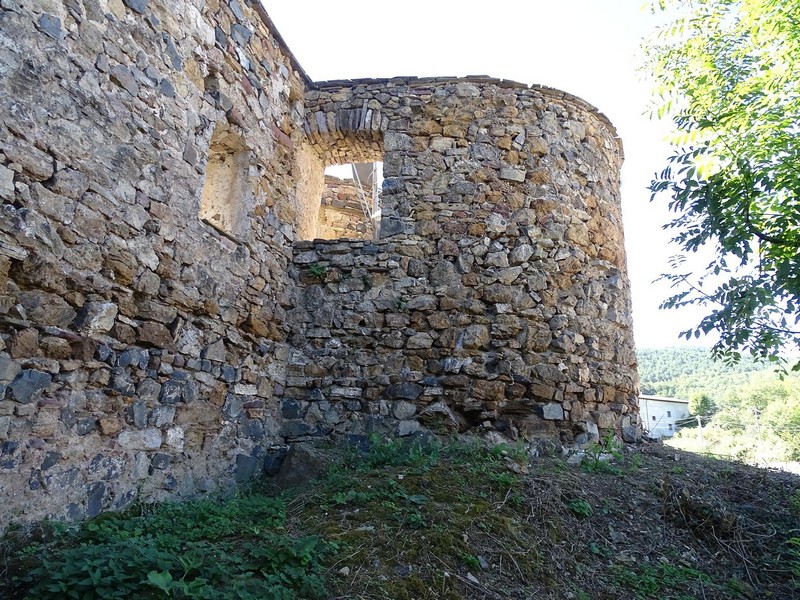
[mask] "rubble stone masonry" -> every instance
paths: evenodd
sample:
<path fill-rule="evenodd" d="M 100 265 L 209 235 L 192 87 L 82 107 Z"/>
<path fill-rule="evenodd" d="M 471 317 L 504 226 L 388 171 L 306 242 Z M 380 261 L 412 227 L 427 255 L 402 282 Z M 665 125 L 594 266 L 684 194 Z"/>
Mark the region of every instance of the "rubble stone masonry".
<path fill-rule="evenodd" d="M 145 501 L 223 491 L 275 466 L 283 444 L 321 436 L 410 435 L 424 429 L 581 444 L 610 429 L 630 440 L 638 436 L 637 382 L 619 200 L 621 147 L 612 126 L 593 107 L 563 92 L 484 78 L 310 82 L 259 5 L 239 0 L 0 0 L 0 525 L 46 518 L 77 520 Z M 315 240 L 326 165 L 384 160 L 381 240 Z"/>
<path fill-rule="evenodd" d="M 373 239 L 372 221 L 367 219 L 359 197 L 359 193 L 364 194 L 353 180 L 341 179 L 333 176 L 325 175 L 325 188 L 322 194 L 316 231 L 316 237 L 322 239 Z M 367 202 L 371 203 L 373 199 L 368 197 Z"/>

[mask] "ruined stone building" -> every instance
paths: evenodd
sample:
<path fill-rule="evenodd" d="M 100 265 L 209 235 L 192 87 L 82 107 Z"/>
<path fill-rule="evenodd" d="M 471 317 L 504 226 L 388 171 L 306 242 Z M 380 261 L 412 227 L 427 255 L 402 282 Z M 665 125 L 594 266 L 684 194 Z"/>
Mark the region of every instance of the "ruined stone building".
<path fill-rule="evenodd" d="M 637 383 L 619 198 L 620 143 L 608 119 L 582 100 L 556 90 L 488 78 L 408 78 L 315 82 L 306 76 L 259 5 L 242 0 L 0 0 L 0 523 L 44 518 L 81 519 L 140 500 L 176 498 L 227 489 L 271 466 L 274 446 L 319 437 L 468 432 L 518 439 L 582 443 L 609 429 L 632 440 L 638 433 Z M 348 211 L 348 191 L 339 189 L 326 204 L 325 166 L 376 161 L 384 162 L 380 238 Z"/>

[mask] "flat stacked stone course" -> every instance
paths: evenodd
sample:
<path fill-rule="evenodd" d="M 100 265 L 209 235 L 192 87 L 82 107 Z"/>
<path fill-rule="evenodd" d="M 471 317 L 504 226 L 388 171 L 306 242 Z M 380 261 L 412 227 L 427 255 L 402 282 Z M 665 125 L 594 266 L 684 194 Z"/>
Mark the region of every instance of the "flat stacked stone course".
<path fill-rule="evenodd" d="M 633 439 L 637 433 L 636 377 L 619 203 L 620 146 L 611 125 L 595 109 L 565 93 L 486 78 L 396 79 L 311 83 L 257 2 L 212 0 L 1 0 L 0 5 L 0 328 L 0 525 L 48 518 L 78 520 L 132 504 L 224 490 L 276 465 L 275 449 L 293 441 L 337 434 L 481 431 L 509 437 L 584 443 L 606 428 Z M 313 241 L 326 164 L 384 160 L 384 214 L 379 241 Z M 212 140 L 234 140 L 247 158 L 236 228 L 201 218 L 201 199 Z"/>

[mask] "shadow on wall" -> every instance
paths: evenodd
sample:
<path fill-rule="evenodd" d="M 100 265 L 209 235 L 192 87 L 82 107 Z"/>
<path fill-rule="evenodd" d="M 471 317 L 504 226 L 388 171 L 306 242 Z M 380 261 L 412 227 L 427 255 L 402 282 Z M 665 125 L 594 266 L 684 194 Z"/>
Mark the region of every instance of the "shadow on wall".
<path fill-rule="evenodd" d="M 225 125 L 220 124 L 216 127 L 210 143 L 204 184 L 202 191 L 200 218 L 223 234 L 240 241 L 246 238 L 249 230 L 246 207 L 250 204 L 252 192 L 246 184 L 250 159 L 250 152 L 241 136 Z"/>

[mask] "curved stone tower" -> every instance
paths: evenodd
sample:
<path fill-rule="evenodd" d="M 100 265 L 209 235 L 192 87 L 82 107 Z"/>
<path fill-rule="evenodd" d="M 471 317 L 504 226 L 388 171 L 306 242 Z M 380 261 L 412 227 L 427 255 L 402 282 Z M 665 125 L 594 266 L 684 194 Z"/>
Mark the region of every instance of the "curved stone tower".
<path fill-rule="evenodd" d="M 177 499 L 228 488 L 264 471 L 273 473 L 288 442 L 330 436 L 471 432 L 582 444 L 607 429 L 632 440 L 638 433 L 637 384 L 619 201 L 620 145 L 610 124 L 594 108 L 562 92 L 485 78 L 311 82 L 257 2 L 181 0 L 53 1 L 30 3 L 6 2 L 0 15 L 0 283 L 0 524 L 49 518 L 78 520 L 144 500 Z M 377 160 L 384 161 L 383 212 L 377 241 L 315 240 L 326 165 Z"/>
<path fill-rule="evenodd" d="M 629 440 L 637 435 L 636 397 L 637 387 L 619 193 L 622 147 L 609 121 L 585 102 L 556 90 L 485 78 L 400 79 L 322 82 L 306 93 L 306 142 L 322 164 L 384 160 L 384 177 L 380 243 L 320 242 L 295 244 L 302 307 L 289 313 L 294 345 L 303 351 L 304 376 L 287 392 L 292 413 L 314 407 L 314 394 L 327 400 L 324 418 L 305 427 L 347 431 L 382 429 L 401 434 L 426 426 L 448 432 L 477 427 L 530 438 L 561 436 L 563 442 L 586 442 L 602 429 L 623 430 Z M 369 400 L 367 419 L 347 413 L 347 398 Z M 320 281 L 302 274 L 312 265 L 326 273 Z"/>

